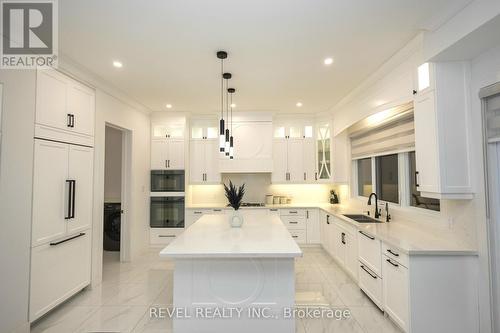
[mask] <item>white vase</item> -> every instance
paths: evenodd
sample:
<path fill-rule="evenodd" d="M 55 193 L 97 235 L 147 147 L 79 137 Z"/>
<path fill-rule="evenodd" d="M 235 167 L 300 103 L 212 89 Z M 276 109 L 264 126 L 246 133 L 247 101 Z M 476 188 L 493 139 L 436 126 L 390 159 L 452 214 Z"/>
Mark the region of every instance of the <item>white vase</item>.
<path fill-rule="evenodd" d="M 231 227 L 236 228 L 238 228 L 242 226 L 243 222 L 243 217 L 239 210 L 233 210 L 232 214 L 230 215 L 229 220 Z"/>

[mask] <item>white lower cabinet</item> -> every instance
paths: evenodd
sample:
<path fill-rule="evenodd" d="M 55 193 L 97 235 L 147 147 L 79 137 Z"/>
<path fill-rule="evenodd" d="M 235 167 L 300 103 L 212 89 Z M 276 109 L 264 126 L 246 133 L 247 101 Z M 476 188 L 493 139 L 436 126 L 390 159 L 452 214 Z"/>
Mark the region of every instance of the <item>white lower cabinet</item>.
<path fill-rule="evenodd" d="M 319 210 L 317 209 L 307 209 L 306 212 L 306 231 L 307 243 L 310 244 L 320 244 L 321 242 L 320 235 L 320 231 Z"/>
<path fill-rule="evenodd" d="M 334 217 L 333 218 L 333 224 L 329 228 L 330 231 L 329 236 L 331 255 L 335 258 L 338 263 L 342 265 L 347 272 L 356 280 L 358 279 L 358 250 L 356 229 Z"/>
<path fill-rule="evenodd" d="M 57 241 L 56 240 L 33 248 L 31 260 L 30 303 L 29 319 L 31 323 L 56 306 L 61 303 L 74 294 L 82 289 L 90 283 L 91 251 L 91 238 L 89 232 L 82 232 Z"/>
<path fill-rule="evenodd" d="M 285 226 L 287 227 L 291 234 L 293 239 L 299 244 L 307 244 L 307 230 L 306 226 L 308 213 L 306 209 L 280 209 L 280 218 Z"/>
<path fill-rule="evenodd" d="M 395 260 L 384 255 L 382 263 L 383 287 L 383 302 L 385 311 L 398 325 L 406 331 L 408 331 L 409 304 L 408 300 L 409 294 L 409 281 L 408 268 Z"/>
<path fill-rule="evenodd" d="M 358 285 L 373 302 L 381 309 L 383 309 L 383 287 L 382 278 L 374 272 L 364 263 L 360 261 L 359 263 L 358 278 Z"/>

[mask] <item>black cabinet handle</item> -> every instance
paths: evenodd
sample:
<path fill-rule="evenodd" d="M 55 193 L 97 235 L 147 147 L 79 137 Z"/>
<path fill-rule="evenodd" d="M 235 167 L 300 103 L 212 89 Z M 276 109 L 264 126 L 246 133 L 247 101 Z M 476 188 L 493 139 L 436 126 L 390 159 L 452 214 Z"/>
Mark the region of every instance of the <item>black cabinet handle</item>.
<path fill-rule="evenodd" d="M 76 198 L 76 180 L 71 180 L 72 184 L 72 197 L 71 214 L 71 218 L 75 218 L 75 214 Z"/>
<path fill-rule="evenodd" d="M 345 234 L 343 231 L 341 234 L 341 240 L 342 244 L 346 245 L 344 244 L 346 244 L 345 239 Z"/>
<path fill-rule="evenodd" d="M 417 94 L 417 90 L 413 90 L 412 92 L 414 96 L 415 95 Z"/>
<path fill-rule="evenodd" d="M 290 214 L 296 214 L 299 212 L 297 211 L 289 211 Z"/>
<path fill-rule="evenodd" d="M 296 235 L 292 235 L 292 238 L 298 238 L 298 236 Z"/>
<path fill-rule="evenodd" d="M 399 267 L 399 265 L 395 263 L 393 263 L 390 259 L 386 259 L 387 262 L 391 264 L 391 265 L 395 267 Z"/>
<path fill-rule="evenodd" d="M 306 179 L 306 173 L 304 171 L 304 182 Z"/>
<path fill-rule="evenodd" d="M 71 127 L 74 128 L 75 126 L 75 118 L 74 114 L 71 114 Z"/>
<path fill-rule="evenodd" d="M 393 255 L 397 257 L 399 257 L 399 254 L 394 252 L 390 249 L 387 249 L 387 253 L 388 252 Z"/>
<path fill-rule="evenodd" d="M 298 222 L 294 221 L 289 221 L 289 224 L 298 224 Z"/>
<path fill-rule="evenodd" d="M 316 171 L 315 174 L 315 180 L 318 180 L 318 176 Z"/>
<path fill-rule="evenodd" d="M 307 209 L 306 214 L 306 219 L 309 219 L 309 212 Z"/>
<path fill-rule="evenodd" d="M 85 235 L 85 233 L 81 233 L 77 235 L 75 235 L 73 236 L 63 240 L 55 242 L 51 242 L 50 245 L 51 246 L 56 246 L 58 245 L 66 242 L 80 237 Z"/>
<path fill-rule="evenodd" d="M 177 236 L 173 235 L 158 235 L 159 238 L 174 238 Z"/>
<path fill-rule="evenodd" d="M 368 270 L 364 267 L 366 266 L 361 265 L 360 267 L 368 274 L 372 277 L 372 278 L 377 279 L 377 276 L 373 274 Z"/>
<path fill-rule="evenodd" d="M 331 217 L 328 215 L 325 217 L 327 218 L 326 221 L 327 224 L 330 224 L 329 218 Z"/>
<path fill-rule="evenodd" d="M 71 114 L 68 113 L 67 116 L 67 127 L 71 127 Z"/>
<path fill-rule="evenodd" d="M 66 182 L 68 185 L 68 194 L 67 209 L 67 213 L 64 218 L 66 219 L 66 220 L 71 218 L 72 196 L 72 180 L 66 180 Z"/>
<path fill-rule="evenodd" d="M 418 177 L 419 173 L 417 170 L 415 173 L 415 186 L 418 187 L 420 186 L 418 182 Z"/>
<path fill-rule="evenodd" d="M 194 214 L 201 214 L 204 212 L 198 211 L 194 211 Z"/>
<path fill-rule="evenodd" d="M 359 233 L 372 240 L 375 240 L 375 237 L 371 236 L 360 230 Z"/>

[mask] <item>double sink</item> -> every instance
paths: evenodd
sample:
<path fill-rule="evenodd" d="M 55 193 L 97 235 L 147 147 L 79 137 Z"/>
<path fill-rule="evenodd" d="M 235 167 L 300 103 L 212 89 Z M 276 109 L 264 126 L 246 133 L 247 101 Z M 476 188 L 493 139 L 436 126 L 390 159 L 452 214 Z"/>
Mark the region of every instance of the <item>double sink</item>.
<path fill-rule="evenodd" d="M 342 215 L 353 220 L 359 223 L 383 223 L 382 221 L 378 220 L 366 215 L 360 214 L 344 214 Z"/>

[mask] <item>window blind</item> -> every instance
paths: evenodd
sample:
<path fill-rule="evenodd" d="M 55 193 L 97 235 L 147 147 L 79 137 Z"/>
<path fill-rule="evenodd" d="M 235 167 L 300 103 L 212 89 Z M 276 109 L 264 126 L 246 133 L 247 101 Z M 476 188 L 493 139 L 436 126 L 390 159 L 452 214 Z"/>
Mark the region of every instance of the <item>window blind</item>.
<path fill-rule="evenodd" d="M 415 137 L 414 124 L 413 107 L 409 108 L 405 108 L 404 112 L 400 113 L 378 126 L 363 130 L 359 130 L 351 134 L 351 149 L 352 159 L 358 159 L 373 156 L 377 156 L 410 151 L 415 150 Z"/>

